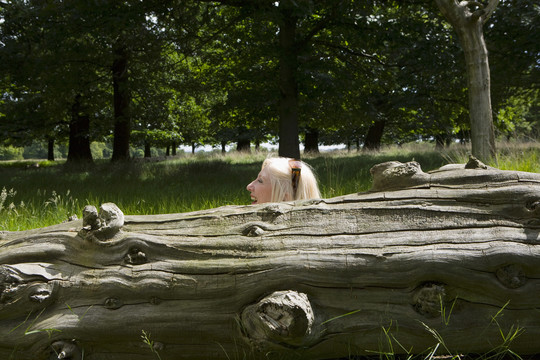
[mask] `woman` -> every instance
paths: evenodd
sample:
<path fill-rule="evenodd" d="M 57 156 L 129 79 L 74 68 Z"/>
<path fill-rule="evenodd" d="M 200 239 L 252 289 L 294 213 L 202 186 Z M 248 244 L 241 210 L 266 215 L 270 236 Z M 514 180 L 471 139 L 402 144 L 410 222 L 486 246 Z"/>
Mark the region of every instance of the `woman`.
<path fill-rule="evenodd" d="M 252 204 L 259 204 L 269 202 L 277 202 L 306 199 L 320 198 L 320 194 L 317 183 L 317 180 L 310 166 L 302 161 L 284 157 L 269 157 L 263 162 L 261 170 L 257 177 L 254 181 L 247 185 L 247 190 L 251 193 Z"/>

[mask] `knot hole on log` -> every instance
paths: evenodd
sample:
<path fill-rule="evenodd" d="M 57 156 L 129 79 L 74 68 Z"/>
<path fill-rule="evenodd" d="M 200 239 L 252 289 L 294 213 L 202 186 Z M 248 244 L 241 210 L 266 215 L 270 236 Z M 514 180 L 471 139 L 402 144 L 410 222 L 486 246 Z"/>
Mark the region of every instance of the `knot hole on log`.
<path fill-rule="evenodd" d="M 527 278 L 524 273 L 521 267 L 515 264 L 506 265 L 501 267 L 497 269 L 496 274 L 499 281 L 506 287 L 511 289 L 515 289 L 521 287 L 526 284 Z"/>
<path fill-rule="evenodd" d="M 115 297 L 109 297 L 111 298 L 107 298 L 104 303 L 105 308 L 112 310 L 115 310 L 123 306 L 123 302 L 122 300 Z"/>
<path fill-rule="evenodd" d="M 83 227 L 78 233 L 80 237 L 91 240 L 95 239 L 100 240 L 105 240 L 114 237 L 120 230 L 124 224 L 124 213 L 113 203 L 105 203 L 100 206 L 99 213 L 93 205 L 87 205 L 83 210 Z"/>
<path fill-rule="evenodd" d="M 535 200 L 531 200 L 526 203 L 526 209 L 535 216 L 536 216 L 540 217 L 540 200 L 538 199 L 533 199 Z"/>
<path fill-rule="evenodd" d="M 439 316 L 443 307 L 446 306 L 446 297 L 447 297 L 445 285 L 440 283 L 425 283 L 418 287 L 413 297 L 413 307 L 415 311 L 424 316 L 431 318 Z"/>
<path fill-rule="evenodd" d="M 241 320 L 245 333 L 256 345 L 264 347 L 265 344 L 270 343 L 278 344 L 287 347 L 297 347 L 307 342 L 313 326 L 314 318 L 312 307 L 306 294 L 288 290 L 275 292 L 259 301 L 258 303 L 247 306 L 242 313 Z"/>
<path fill-rule="evenodd" d="M 143 264 L 147 262 L 147 258 L 146 253 L 142 251 L 137 247 L 132 247 L 125 256 L 124 258 L 124 262 L 128 264 L 135 265 L 139 265 Z"/>
<path fill-rule="evenodd" d="M 264 235 L 264 229 L 257 225 L 251 225 L 242 230 L 242 235 L 249 237 L 257 237 L 262 235 L 263 233 Z"/>
<path fill-rule="evenodd" d="M 260 215 L 262 221 L 266 223 L 273 223 L 278 221 L 286 212 L 286 205 L 282 203 L 281 204 L 277 203 L 270 203 L 262 208 L 258 214 Z"/>
<path fill-rule="evenodd" d="M 49 358 L 51 360 L 58 360 L 62 359 L 67 360 L 82 360 L 82 353 L 78 345 L 75 340 L 60 340 L 52 343 L 51 346 L 52 350 L 51 354 Z"/>

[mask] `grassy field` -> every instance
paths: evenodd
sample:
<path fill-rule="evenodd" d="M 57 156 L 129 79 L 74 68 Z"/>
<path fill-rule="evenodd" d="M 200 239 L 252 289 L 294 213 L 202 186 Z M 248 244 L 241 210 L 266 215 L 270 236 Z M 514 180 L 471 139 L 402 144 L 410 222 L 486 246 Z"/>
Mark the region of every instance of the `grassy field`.
<path fill-rule="evenodd" d="M 68 167 L 62 162 L 32 161 L 0 162 L 0 230 L 17 231 L 47 226 L 64 221 L 73 214 L 81 217 L 82 208 L 88 204 L 98 206 L 105 202 L 114 202 L 127 214 L 152 214 L 185 212 L 235 204 L 247 204 L 251 201 L 245 186 L 255 178 L 267 153 L 240 154 L 236 153 L 197 153 L 148 161 L 140 159 L 128 163 L 112 164 L 107 160 L 86 166 Z M 443 152 L 437 152 L 431 144 L 387 148 L 377 153 L 359 152 L 335 152 L 303 156 L 304 160 L 313 166 L 318 176 L 322 195 L 326 198 L 368 190 L 371 185 L 370 168 L 376 164 L 393 160 L 404 162 L 414 160 L 420 163 L 424 171 L 430 171 L 448 163 L 467 162 L 468 150 L 458 145 Z M 505 170 L 540 172 L 540 145 L 532 144 L 499 146 L 498 159 L 489 165 Z M 31 166 L 37 163 L 39 167 Z"/>

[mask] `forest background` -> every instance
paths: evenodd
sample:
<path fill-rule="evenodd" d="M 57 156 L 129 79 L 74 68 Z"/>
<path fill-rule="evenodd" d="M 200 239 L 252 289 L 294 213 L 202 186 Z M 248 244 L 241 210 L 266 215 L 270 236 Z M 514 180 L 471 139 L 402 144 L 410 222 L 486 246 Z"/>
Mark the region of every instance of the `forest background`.
<path fill-rule="evenodd" d="M 102 146 L 101 156 L 124 161 L 136 156 L 152 156 L 152 149 L 160 148 L 173 155 L 180 144 L 225 147 L 230 144 L 240 151 L 272 141 L 296 155 L 299 138 L 306 152 L 317 152 L 320 144 L 345 144 L 349 147 L 376 149 L 385 144 L 402 144 L 415 141 L 431 141 L 440 147 L 459 141 L 470 141 L 468 87 L 463 50 L 452 26 L 445 21 L 434 1 L 251 1 L 233 0 L 211 1 L 38 1 L 0 1 L 0 158 L 22 157 L 20 147 L 45 147 L 49 161 L 59 155 L 71 162 L 89 162 L 96 156 L 95 147 Z M 538 81 L 540 48 L 538 24 L 540 6 L 532 0 L 502 0 L 483 28 L 491 71 L 491 99 L 496 137 L 537 140 L 540 132 Z M 471 12 L 482 8 L 482 2 L 467 2 Z"/>

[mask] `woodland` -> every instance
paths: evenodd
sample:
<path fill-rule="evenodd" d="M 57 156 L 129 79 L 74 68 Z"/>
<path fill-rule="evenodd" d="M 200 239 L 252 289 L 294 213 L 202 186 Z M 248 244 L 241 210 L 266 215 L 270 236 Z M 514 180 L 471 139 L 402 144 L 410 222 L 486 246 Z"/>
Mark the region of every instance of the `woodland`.
<path fill-rule="evenodd" d="M 180 145 L 236 146 L 241 152 L 271 141 L 279 145 L 279 155 L 299 158 L 301 141 L 305 152 L 317 152 L 320 144 L 342 144 L 359 149 L 378 149 L 383 145 L 428 140 L 440 148 L 455 142 L 470 143 L 472 155 L 466 164 L 449 164 L 425 173 L 418 162 L 385 161 L 370 168 L 372 187 L 366 192 L 293 202 L 224 206 L 192 212 L 131 215 L 109 199 L 98 207 L 89 204 L 82 209 L 82 219 L 73 216 L 60 224 L 22 231 L 0 231 L 0 357 L 8 359 L 136 360 L 141 359 L 358 359 L 362 356 L 463 359 L 482 353 L 481 359 L 520 359 L 540 353 L 538 297 L 540 286 L 540 175 L 534 172 L 497 170 L 485 164 L 495 153 L 496 138 L 538 141 L 539 4 L 532 0 L 435 1 L 273 0 L 70 1 L 50 0 L 0 0 L 0 149 L 46 143 L 48 160 L 54 160 L 57 144 L 68 146 L 67 163 L 93 163 L 91 143 L 112 143 L 110 167 L 121 171 L 131 164 L 130 147 L 143 147 L 146 158 L 154 147 L 167 148 L 173 155 Z M 13 170 L 39 180 L 38 175 L 57 174 L 39 166 Z M 22 201 L 3 212 L 15 213 L 27 207 Z M 15 196 L 16 190 L 3 188 L 1 197 Z M 105 175 L 98 180 L 101 187 L 110 187 Z M 175 178 L 178 186 L 197 191 Z"/>
<path fill-rule="evenodd" d="M 0 147 L 25 146 L 37 141 L 46 145 L 49 160 L 55 160 L 55 144 L 68 145 L 67 162 L 92 162 L 90 142 L 112 143 L 111 161 L 130 159 L 130 146 L 142 147 L 147 157 L 155 146 L 174 154 L 179 145 L 224 147 L 231 143 L 240 151 L 267 142 L 279 143 L 279 155 L 300 157 L 300 142 L 306 151 L 317 152 L 319 144 L 345 144 L 355 148 L 377 149 L 383 144 L 399 144 L 422 140 L 431 141 L 440 147 L 455 141 L 472 142 L 472 153 L 483 160 L 494 153 L 494 138 L 538 140 L 540 129 L 538 115 L 539 5 L 533 0 L 472 1 L 422 0 L 394 1 L 307 0 L 257 1 L 236 0 L 112 1 L 0 0 Z"/>

